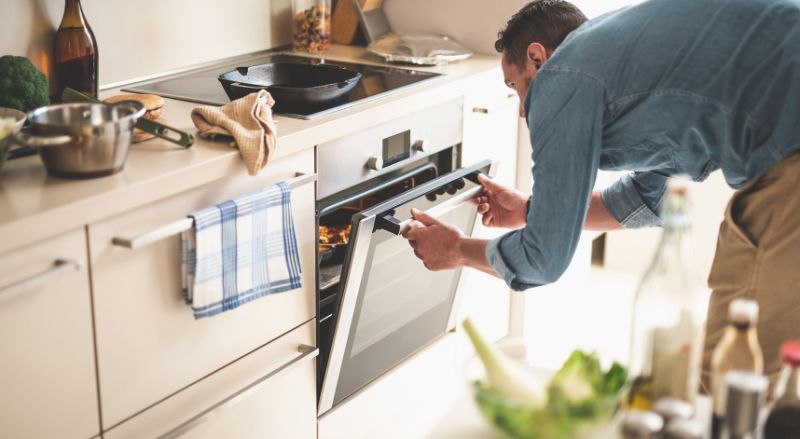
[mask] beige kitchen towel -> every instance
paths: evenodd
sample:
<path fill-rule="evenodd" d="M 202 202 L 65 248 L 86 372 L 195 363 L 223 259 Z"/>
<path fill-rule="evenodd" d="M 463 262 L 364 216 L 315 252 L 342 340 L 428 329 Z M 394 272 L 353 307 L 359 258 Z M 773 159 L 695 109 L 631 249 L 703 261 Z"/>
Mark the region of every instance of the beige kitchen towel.
<path fill-rule="evenodd" d="M 250 175 L 255 175 L 266 166 L 269 158 L 276 146 L 276 124 L 272 116 L 272 107 L 275 101 L 267 91 L 263 90 L 243 97 L 221 107 L 209 106 L 203 106 L 192 109 L 191 119 L 199 131 L 200 138 L 214 138 L 218 136 L 231 136 L 234 140 L 232 146 L 237 147 Z"/>

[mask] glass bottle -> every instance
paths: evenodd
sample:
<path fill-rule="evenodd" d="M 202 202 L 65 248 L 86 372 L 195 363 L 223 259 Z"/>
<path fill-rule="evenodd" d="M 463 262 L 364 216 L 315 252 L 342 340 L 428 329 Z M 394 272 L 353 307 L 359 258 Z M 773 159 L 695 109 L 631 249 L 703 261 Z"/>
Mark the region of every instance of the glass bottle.
<path fill-rule="evenodd" d="M 702 338 L 709 293 L 703 288 L 691 269 L 688 234 L 691 227 L 686 185 L 682 182 L 670 181 L 661 210 L 663 225 L 662 238 L 654 259 L 643 277 L 637 290 L 634 303 L 631 347 L 630 372 L 634 380 L 626 401 L 629 409 L 650 410 L 656 400 L 666 397 L 675 398 L 693 403 L 699 383 L 702 347 Z"/>
<path fill-rule="evenodd" d="M 98 77 L 99 63 L 97 41 L 83 13 L 80 0 L 66 0 L 63 18 L 55 36 L 54 70 L 56 80 L 58 85 L 55 89 L 54 101 L 60 102 L 61 93 L 65 87 L 70 87 L 90 96 L 97 97 L 99 84 Z"/>
<path fill-rule="evenodd" d="M 774 403 L 765 425 L 764 432 L 764 439 L 777 439 L 796 438 L 800 437 L 800 340 L 782 344 L 781 353 L 784 365 L 775 389 Z"/>
<path fill-rule="evenodd" d="M 713 352 L 711 362 L 711 389 L 713 400 L 712 439 L 720 438 L 726 407 L 726 400 L 724 378 L 727 373 L 734 370 L 750 372 L 759 374 L 763 373 L 763 355 L 757 337 L 756 326 L 759 309 L 755 301 L 747 299 L 736 299 L 730 303 L 728 313 L 729 324 L 722 338 Z"/>
<path fill-rule="evenodd" d="M 292 21 L 293 47 L 295 51 L 305 51 L 311 53 L 322 53 L 329 48 L 331 32 L 331 0 L 293 0 Z"/>

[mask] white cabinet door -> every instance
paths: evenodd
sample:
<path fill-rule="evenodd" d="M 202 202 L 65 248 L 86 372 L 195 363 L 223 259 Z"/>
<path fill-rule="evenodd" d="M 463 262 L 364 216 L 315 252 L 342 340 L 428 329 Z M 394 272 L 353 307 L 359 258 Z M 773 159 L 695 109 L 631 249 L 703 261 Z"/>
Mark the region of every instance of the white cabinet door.
<path fill-rule="evenodd" d="M 315 322 L 312 320 L 174 395 L 105 433 L 105 439 L 165 437 L 200 438 L 270 438 L 313 439 L 317 437 L 315 360 L 318 352 L 315 348 Z"/>
<path fill-rule="evenodd" d="M 256 178 L 241 174 L 90 225 L 89 232 L 95 305 L 98 363 L 103 422 L 104 428 L 111 428 L 133 415 L 197 381 L 315 316 L 315 193 L 313 181 L 292 189 L 292 207 L 303 273 L 302 288 L 257 299 L 238 308 L 212 317 L 196 320 L 181 296 L 179 237 L 172 235 L 139 249 L 128 249 L 112 244 L 114 237 L 137 237 L 183 218 L 190 213 L 278 181 L 294 179 L 296 173 L 313 174 L 313 150 L 309 150 L 272 163 Z"/>
<path fill-rule="evenodd" d="M 518 100 L 516 94 L 504 84 L 502 74 L 499 68 L 489 73 L 482 82 L 486 87 L 465 96 L 463 147 L 463 163 L 468 164 L 484 159 L 490 159 L 499 163 L 495 180 L 509 187 L 515 187 L 517 170 Z M 508 334 L 510 299 L 510 290 L 502 279 L 473 269 L 466 269 L 462 276 L 461 286 L 463 293 L 459 308 L 459 322 L 469 316 L 490 340 L 496 340 Z M 490 239 L 506 233 L 505 229 L 489 228 L 479 225 L 476 229 L 475 237 Z M 466 340 L 462 338 L 459 351 L 462 358 L 472 351 Z"/>
<path fill-rule="evenodd" d="M 30 246 L 0 255 L 0 364 L 0 438 L 87 438 L 100 433 L 98 410 L 90 293 L 88 281 L 85 232 L 81 228 Z"/>

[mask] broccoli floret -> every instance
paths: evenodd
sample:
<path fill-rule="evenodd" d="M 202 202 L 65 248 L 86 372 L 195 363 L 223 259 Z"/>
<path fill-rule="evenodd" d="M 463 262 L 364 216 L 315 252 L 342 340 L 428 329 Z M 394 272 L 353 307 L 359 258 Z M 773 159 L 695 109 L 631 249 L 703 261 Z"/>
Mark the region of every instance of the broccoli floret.
<path fill-rule="evenodd" d="M 8 55 L 0 57 L 0 107 L 12 108 L 25 112 L 49 104 L 49 84 L 46 76 L 34 67 L 32 63 L 25 57 Z"/>

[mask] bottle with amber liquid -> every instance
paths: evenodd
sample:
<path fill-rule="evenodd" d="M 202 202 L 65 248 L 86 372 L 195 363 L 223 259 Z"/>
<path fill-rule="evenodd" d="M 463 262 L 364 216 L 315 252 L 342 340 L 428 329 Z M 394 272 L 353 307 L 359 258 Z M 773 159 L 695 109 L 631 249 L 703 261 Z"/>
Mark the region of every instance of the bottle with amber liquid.
<path fill-rule="evenodd" d="M 64 15 L 55 37 L 54 68 L 58 86 L 55 89 L 54 101 L 60 102 L 61 93 L 67 86 L 93 97 L 98 97 L 98 49 L 95 37 L 85 17 L 79 0 L 65 0 Z"/>
<path fill-rule="evenodd" d="M 746 299 L 735 299 L 729 304 L 728 317 L 729 323 L 722 338 L 713 352 L 711 363 L 711 388 L 713 400 L 712 439 L 720 439 L 725 418 L 727 399 L 725 383 L 725 375 L 731 371 L 740 371 L 763 374 L 763 356 L 756 330 L 757 319 L 759 310 L 758 304 L 754 300 Z"/>

